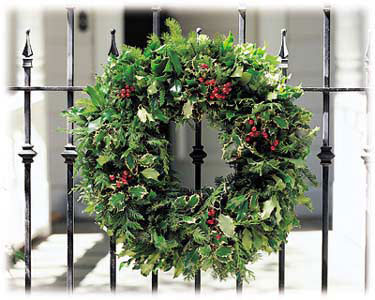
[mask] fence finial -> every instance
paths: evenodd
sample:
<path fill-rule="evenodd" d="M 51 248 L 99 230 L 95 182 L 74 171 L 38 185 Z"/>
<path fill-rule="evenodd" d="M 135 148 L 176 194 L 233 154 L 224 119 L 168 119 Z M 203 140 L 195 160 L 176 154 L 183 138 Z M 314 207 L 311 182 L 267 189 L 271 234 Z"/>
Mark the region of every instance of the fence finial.
<path fill-rule="evenodd" d="M 119 55 L 118 48 L 117 50 L 115 35 L 116 31 L 115 29 L 111 29 L 110 34 L 111 32 L 111 45 L 110 49 L 108 53 L 108 56 L 112 55 L 111 54 L 116 57 L 120 56 Z"/>
<path fill-rule="evenodd" d="M 279 57 L 281 57 L 281 59 L 287 59 L 289 54 L 288 51 L 286 41 L 286 37 L 287 31 L 285 28 L 281 30 L 281 44 L 279 53 Z"/>
<path fill-rule="evenodd" d="M 197 29 L 196 27 L 196 32 L 197 36 L 198 36 L 202 33 L 203 29 L 199 27 Z"/>
<path fill-rule="evenodd" d="M 30 29 L 27 29 L 26 32 L 26 42 L 23 50 L 22 55 L 26 57 L 31 57 L 33 54 L 32 48 L 31 47 L 29 35 L 30 33 Z"/>

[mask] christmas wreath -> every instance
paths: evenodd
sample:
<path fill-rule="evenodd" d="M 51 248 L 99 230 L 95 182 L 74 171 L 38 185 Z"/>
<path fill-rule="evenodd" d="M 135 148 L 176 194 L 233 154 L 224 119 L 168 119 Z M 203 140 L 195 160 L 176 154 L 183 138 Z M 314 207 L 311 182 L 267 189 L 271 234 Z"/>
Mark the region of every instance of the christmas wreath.
<path fill-rule="evenodd" d="M 158 270 L 167 271 L 173 268 L 176 277 L 182 274 L 187 279 L 192 278 L 197 270 L 212 270 L 214 276 L 223 279 L 233 275 L 248 281 L 253 275 L 248 265 L 256 260 L 262 252 L 278 251 L 291 229 L 299 224 L 295 214 L 295 205 L 311 206 L 310 199 L 304 196 L 310 182 L 316 184 L 314 175 L 309 171 L 305 161 L 317 129 L 309 128 L 312 113 L 292 102 L 302 95 L 302 88 L 289 86 L 279 67 L 280 61 L 278 57 L 267 54 L 265 49 L 250 43 L 235 46 L 232 34 L 211 39 L 204 35 L 183 37 L 180 26 L 175 20 L 169 19 L 167 23 L 169 31 L 160 38 L 155 35 L 150 36 L 147 47 L 143 50 L 124 45 L 119 57 L 110 57 L 95 85 L 85 88 L 89 98 L 80 100 L 65 114 L 75 125 L 73 132 L 78 143 L 75 171 L 82 178 L 75 188 L 80 194 L 80 199 L 86 203 L 88 213 L 95 213 L 97 223 L 123 245 L 120 255 L 124 260 L 120 266 L 131 265 L 145 275 Z M 218 138 L 222 146 L 222 160 L 236 167 L 232 175 L 217 178 L 215 187 L 206 187 L 199 191 L 192 191 L 182 187 L 170 166 L 171 159 L 165 127 L 170 121 L 179 124 L 200 120 L 204 114 L 210 125 L 218 130 Z"/>

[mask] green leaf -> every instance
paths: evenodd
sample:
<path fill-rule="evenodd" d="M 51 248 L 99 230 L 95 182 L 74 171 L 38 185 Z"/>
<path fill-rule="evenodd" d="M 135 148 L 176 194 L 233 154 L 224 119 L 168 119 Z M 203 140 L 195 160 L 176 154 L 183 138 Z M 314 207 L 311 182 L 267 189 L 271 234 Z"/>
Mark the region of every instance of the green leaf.
<path fill-rule="evenodd" d="M 177 75 L 180 75 L 182 72 L 183 71 L 182 68 L 179 58 L 175 50 L 171 49 L 168 49 L 167 52 L 174 69 L 176 71 Z"/>
<path fill-rule="evenodd" d="M 150 84 L 152 85 L 149 85 L 147 89 L 147 93 L 150 95 L 152 95 L 156 94 L 158 90 L 157 85 L 157 81 L 155 80 Z"/>
<path fill-rule="evenodd" d="M 283 180 L 279 177 L 275 175 L 272 175 L 272 178 L 275 180 L 276 184 L 274 187 L 278 190 L 280 190 L 280 191 L 285 189 L 286 187 L 286 185 Z"/>
<path fill-rule="evenodd" d="M 215 253 L 217 256 L 222 257 L 227 257 L 231 254 L 232 250 L 233 249 L 229 247 L 225 247 L 221 246 L 223 247 L 218 248 Z"/>
<path fill-rule="evenodd" d="M 153 116 L 152 118 L 152 114 L 148 113 L 145 108 L 142 107 L 138 109 L 137 115 L 142 123 L 144 123 L 148 120 L 149 121 L 154 121 Z"/>
<path fill-rule="evenodd" d="M 278 93 L 275 91 L 273 92 L 269 92 L 267 95 L 267 100 L 270 100 L 271 101 L 277 98 Z"/>
<path fill-rule="evenodd" d="M 190 216 L 184 216 L 182 220 L 184 223 L 192 224 L 195 223 L 196 219 Z"/>
<path fill-rule="evenodd" d="M 132 197 L 136 198 L 141 199 L 147 194 L 147 190 L 144 186 L 138 185 L 137 186 L 133 186 L 129 188 L 129 192 Z"/>
<path fill-rule="evenodd" d="M 199 200 L 199 196 L 195 194 L 191 196 L 190 197 L 188 201 L 188 206 L 192 209 L 198 204 Z"/>
<path fill-rule="evenodd" d="M 308 197 L 302 194 L 297 197 L 297 205 L 302 205 L 306 206 L 309 210 L 312 210 L 313 208 L 311 198 Z"/>
<path fill-rule="evenodd" d="M 113 195 L 112 195 L 110 199 L 109 200 L 110 204 L 114 207 L 118 209 L 123 208 L 123 203 L 125 196 L 123 193 L 118 193 Z"/>
<path fill-rule="evenodd" d="M 235 70 L 231 75 L 230 77 L 235 78 L 241 78 L 243 74 L 243 66 L 237 66 Z"/>
<path fill-rule="evenodd" d="M 274 115 L 273 120 L 280 128 L 287 129 L 288 127 L 288 122 L 283 118 L 276 116 L 275 117 Z"/>
<path fill-rule="evenodd" d="M 160 175 L 160 173 L 154 169 L 152 168 L 148 168 L 144 170 L 141 173 L 143 176 L 149 179 L 152 179 L 157 180 L 159 175 Z"/>
<path fill-rule="evenodd" d="M 149 153 L 146 153 L 148 154 L 145 154 L 140 158 L 139 163 L 143 166 L 147 166 L 145 167 L 151 166 L 154 162 L 156 158 L 157 157 Z"/>
<path fill-rule="evenodd" d="M 180 93 L 182 89 L 182 85 L 180 80 L 175 80 L 173 85 L 170 89 L 170 90 L 172 94 L 172 95 L 176 96 Z"/>
<path fill-rule="evenodd" d="M 263 203 L 263 210 L 261 214 L 261 219 L 263 220 L 269 218 L 272 212 L 275 208 L 276 206 L 273 200 L 274 199 L 269 199 Z"/>
<path fill-rule="evenodd" d="M 155 119 L 157 119 L 166 123 L 170 120 L 169 119 L 160 109 L 158 109 L 153 112 L 153 117 L 154 115 Z"/>
<path fill-rule="evenodd" d="M 251 74 L 247 72 L 243 72 L 241 78 L 240 77 L 240 82 L 242 85 L 246 85 L 250 80 L 252 76 Z"/>
<path fill-rule="evenodd" d="M 224 40 L 222 46 L 223 44 L 223 50 L 225 51 L 231 48 L 232 48 L 234 42 L 234 38 L 232 33 L 230 32 L 227 38 Z"/>
<path fill-rule="evenodd" d="M 185 118 L 189 119 L 192 115 L 193 111 L 193 104 L 189 101 L 188 101 L 184 104 L 183 109 L 183 113 L 185 117 Z"/>
<path fill-rule="evenodd" d="M 110 161 L 110 157 L 107 155 L 100 155 L 97 160 L 98 164 L 101 166 L 102 166 L 109 161 Z"/>
<path fill-rule="evenodd" d="M 235 227 L 232 218 L 228 216 L 221 214 L 218 219 L 220 229 L 224 232 L 225 235 L 229 237 L 233 237 L 235 232 Z"/>
<path fill-rule="evenodd" d="M 148 276 L 152 270 L 154 266 L 154 264 L 142 264 L 140 268 L 141 268 L 141 274 L 144 276 Z"/>
<path fill-rule="evenodd" d="M 90 133 L 96 131 L 99 127 L 101 122 L 101 118 L 98 118 L 92 121 L 88 124 L 88 132 Z"/>
<path fill-rule="evenodd" d="M 104 102 L 105 104 L 105 99 L 100 96 L 102 96 L 101 94 L 97 92 L 97 89 L 91 86 L 87 86 L 84 90 L 90 97 L 92 101 L 93 104 L 98 107 L 103 106 Z"/>
<path fill-rule="evenodd" d="M 132 155 L 130 153 L 126 158 L 126 159 L 125 163 L 129 170 L 132 170 L 134 167 L 134 160 Z"/>
<path fill-rule="evenodd" d="M 242 240 L 242 244 L 245 250 L 249 251 L 251 249 L 252 245 L 252 237 L 250 231 L 247 229 L 246 228 L 243 232 Z"/>
<path fill-rule="evenodd" d="M 173 278 L 176 278 L 177 277 L 182 273 L 184 266 L 182 258 L 179 258 L 175 267 L 174 275 Z"/>
<path fill-rule="evenodd" d="M 198 251 L 201 256 L 204 257 L 208 257 L 211 253 L 211 249 L 209 245 L 207 245 L 205 246 L 199 247 Z"/>

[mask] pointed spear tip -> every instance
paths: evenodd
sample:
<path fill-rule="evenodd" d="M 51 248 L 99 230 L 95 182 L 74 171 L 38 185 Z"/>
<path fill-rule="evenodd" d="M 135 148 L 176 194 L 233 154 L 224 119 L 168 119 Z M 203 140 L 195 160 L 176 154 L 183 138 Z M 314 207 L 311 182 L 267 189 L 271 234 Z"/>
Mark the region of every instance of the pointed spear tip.
<path fill-rule="evenodd" d="M 280 50 L 278 56 L 282 58 L 280 59 L 284 59 L 288 58 L 288 54 L 289 55 L 286 43 L 286 39 L 287 31 L 284 27 L 282 30 L 281 28 L 281 43 Z"/>
<path fill-rule="evenodd" d="M 116 31 L 113 27 L 110 31 L 111 35 L 111 45 L 110 49 L 108 53 L 108 56 L 112 55 L 111 54 L 115 56 L 116 57 L 120 56 L 119 55 L 119 53 L 116 45 L 115 36 Z"/>
<path fill-rule="evenodd" d="M 32 56 L 33 54 L 32 47 L 31 49 L 30 36 L 29 38 L 30 33 L 30 29 L 28 27 L 26 30 L 26 40 L 24 48 L 22 54 L 23 56 L 27 57 L 27 58 Z"/>
<path fill-rule="evenodd" d="M 203 29 L 199 27 L 197 29 L 196 27 L 196 32 L 198 35 L 202 33 Z"/>

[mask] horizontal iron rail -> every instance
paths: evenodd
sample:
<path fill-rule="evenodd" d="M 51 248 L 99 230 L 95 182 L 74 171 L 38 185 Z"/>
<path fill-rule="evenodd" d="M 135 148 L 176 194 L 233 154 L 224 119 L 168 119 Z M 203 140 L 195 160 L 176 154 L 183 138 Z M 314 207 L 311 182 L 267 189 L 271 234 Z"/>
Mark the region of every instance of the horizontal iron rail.
<path fill-rule="evenodd" d="M 8 90 L 13 91 L 83 91 L 86 86 L 10 86 L 9 85 Z M 302 87 L 302 90 L 306 92 L 364 92 L 368 90 L 369 90 L 369 88 L 363 87 Z"/>

